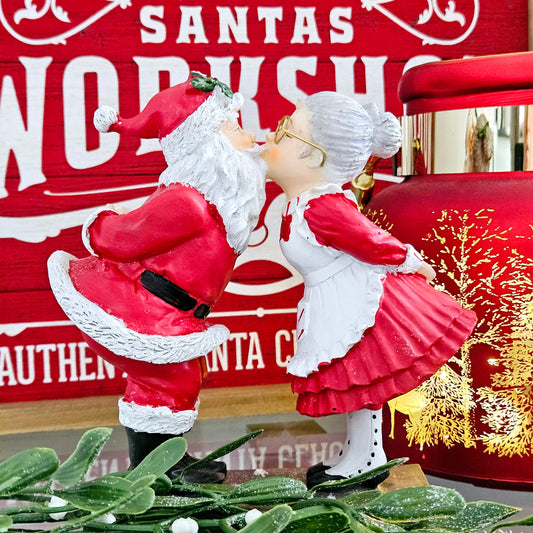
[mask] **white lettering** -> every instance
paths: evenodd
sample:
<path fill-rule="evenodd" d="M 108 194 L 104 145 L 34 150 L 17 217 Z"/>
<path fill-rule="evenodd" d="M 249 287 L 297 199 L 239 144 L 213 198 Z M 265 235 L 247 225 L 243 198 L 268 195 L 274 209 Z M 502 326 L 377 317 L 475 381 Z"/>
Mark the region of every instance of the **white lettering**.
<path fill-rule="evenodd" d="M 208 357 L 206 359 L 209 372 L 218 372 L 219 368 L 218 363 L 220 363 L 220 369 L 224 371 L 228 371 L 228 345 L 227 341 L 221 345 L 215 348 L 211 353 L 211 364 Z"/>
<path fill-rule="evenodd" d="M 233 56 L 221 56 L 223 57 L 206 56 L 206 60 L 210 67 L 210 76 L 218 79 L 226 84 L 231 85 L 230 72 L 230 66 L 234 58 Z"/>
<path fill-rule="evenodd" d="M 310 445 L 311 454 L 312 458 L 311 463 L 316 464 L 320 462 L 324 462 L 328 458 L 327 454 L 328 442 L 320 442 L 321 449 L 317 451 L 317 442 L 311 442 Z"/>
<path fill-rule="evenodd" d="M 109 363 L 98 356 L 97 359 L 97 380 L 103 380 L 107 378 L 111 379 L 115 379 L 115 366 Z"/>
<path fill-rule="evenodd" d="M 353 26 L 350 22 L 352 17 L 352 7 L 334 7 L 330 13 L 329 21 L 333 29 L 330 30 L 330 43 L 349 43 L 353 40 L 354 34 Z"/>
<path fill-rule="evenodd" d="M 69 357 L 66 356 L 65 347 L 65 343 L 57 343 L 59 371 L 59 377 L 58 382 L 74 382 L 78 381 L 76 351 L 76 343 L 68 343 L 69 351 Z M 68 378 L 66 370 L 70 366 L 70 375 Z"/>
<path fill-rule="evenodd" d="M 282 469 L 285 465 L 285 462 L 292 461 L 293 454 L 293 450 L 291 445 L 286 444 L 279 447 L 278 452 L 278 468 Z"/>
<path fill-rule="evenodd" d="M 98 105 L 106 104 L 118 109 L 118 77 L 114 66 L 109 60 L 96 56 L 81 56 L 72 60 L 65 69 L 63 80 L 63 98 L 65 141 L 65 154 L 68 162 L 74 169 L 85 169 L 103 164 L 114 156 L 118 148 L 119 142 L 119 136 L 99 133 L 99 146 L 91 150 L 87 150 L 87 141 L 85 103 L 85 74 L 94 72 L 97 76 L 97 85 Z"/>
<path fill-rule="evenodd" d="M 303 36 L 308 36 L 307 43 L 321 43 L 321 40 L 319 36 L 315 16 L 316 7 L 295 7 L 296 16 L 293 36 L 291 40 L 291 44 L 305 44 L 306 42 Z"/>
<path fill-rule="evenodd" d="M 218 43 L 231 43 L 230 29 L 235 39 L 235 42 L 240 43 L 250 43 L 247 33 L 247 15 L 248 7 L 235 7 L 235 11 L 237 15 L 237 20 L 236 20 L 230 7 L 216 7 L 219 14 L 219 25 L 220 35 Z"/>
<path fill-rule="evenodd" d="M 236 361 L 235 370 L 242 370 L 244 369 L 242 361 L 242 340 L 246 340 L 248 336 L 247 333 L 235 333 L 231 334 L 229 340 L 235 340 L 235 349 Z"/>
<path fill-rule="evenodd" d="M 441 61 L 440 57 L 433 55 L 418 55 L 409 59 L 404 66 L 402 73 L 404 73 L 411 68 L 424 64 L 437 61 Z"/>
<path fill-rule="evenodd" d="M 166 27 L 163 21 L 164 11 L 164 6 L 162 5 L 157 6 L 147 5 L 140 8 L 140 21 L 143 26 L 140 31 L 141 39 L 141 43 L 163 43 L 166 38 Z"/>
<path fill-rule="evenodd" d="M 51 372 L 50 351 L 56 351 L 56 344 L 41 344 L 36 346 L 36 352 L 42 351 L 43 359 L 43 371 L 44 375 L 42 383 L 44 384 L 52 382 Z M 27 347 L 29 350 L 30 346 Z"/>
<path fill-rule="evenodd" d="M 10 152 L 13 151 L 17 163 L 20 176 L 19 190 L 23 190 L 33 185 L 45 182 L 46 178 L 42 170 L 43 128 L 46 71 L 52 60 L 51 57 L 34 58 L 26 57 L 19 58 L 26 71 L 26 114 L 27 128 L 24 122 L 12 79 L 9 75 L 4 77 L 0 94 L 0 131 L 4 132 L 0 146 L 0 198 L 6 197 L 5 179 Z"/>
<path fill-rule="evenodd" d="M 272 43 L 278 43 L 276 28 L 276 20 L 282 21 L 283 17 L 283 7 L 258 7 L 257 10 L 258 21 L 265 20 L 265 37 L 264 42 L 265 44 Z"/>
<path fill-rule="evenodd" d="M 300 99 L 304 99 L 307 94 L 297 87 L 296 72 L 301 71 L 313 76 L 316 76 L 317 60 L 316 56 L 305 57 L 293 56 L 288 56 L 283 58 L 278 62 L 277 69 L 278 90 L 281 96 L 282 96 L 294 104 Z"/>
<path fill-rule="evenodd" d="M 16 385 L 17 383 L 14 370 L 13 363 L 11 358 L 11 354 L 8 347 L 0 347 L 0 386 L 4 386 L 4 378 L 8 379 L 7 385 Z"/>
<path fill-rule="evenodd" d="M 357 57 L 344 57 L 332 56 L 331 60 L 335 66 L 335 70 L 336 90 L 340 93 L 355 99 L 362 105 L 374 102 L 382 112 L 385 108 L 384 66 L 388 56 L 368 57 L 362 57 L 361 60 L 365 66 L 366 93 L 355 93 L 355 79 L 354 68 Z"/>
<path fill-rule="evenodd" d="M 248 370 L 254 368 L 254 362 L 257 362 L 255 368 L 261 369 L 265 368 L 260 345 L 258 333 L 256 332 L 250 332 L 250 343 L 248 353 L 247 363 L 245 368 Z"/>
<path fill-rule="evenodd" d="M 25 346 L 15 346 L 16 360 L 17 376 L 17 380 L 20 385 L 29 385 L 35 381 L 35 362 L 33 346 L 31 346 L 32 350 L 27 350 L 27 376 L 24 375 L 24 369 L 25 365 L 23 353 Z"/>
<path fill-rule="evenodd" d="M 282 368 L 286 367 L 291 357 L 295 352 L 295 344 L 296 332 L 294 329 L 292 333 L 287 330 L 280 330 L 276 332 L 275 339 L 275 357 L 277 366 Z M 288 353 L 282 354 L 282 341 L 291 342 L 291 347 Z"/>
<path fill-rule="evenodd" d="M 297 468 L 301 468 L 302 464 L 303 463 L 302 458 L 309 450 L 309 445 L 306 443 L 296 443 L 295 446 L 296 458 L 295 465 Z"/>
<path fill-rule="evenodd" d="M 265 447 L 260 447 L 258 456 L 255 452 L 257 448 L 249 447 L 248 450 L 251 463 L 251 469 L 255 470 L 256 469 L 264 469 L 265 461 L 265 456 L 267 448 Z"/>
<path fill-rule="evenodd" d="M 264 142 L 266 139 L 266 135 L 270 130 L 267 128 L 261 128 L 260 123 L 260 117 L 258 103 L 253 99 L 257 96 L 259 85 L 259 80 L 260 68 L 266 57 L 240 57 L 241 65 L 239 88 L 239 92 L 244 96 L 244 103 L 241 109 L 241 120 L 244 129 L 255 133 L 257 142 Z"/>
<path fill-rule="evenodd" d="M 96 372 L 87 373 L 87 365 L 92 364 L 93 362 L 93 358 L 87 355 L 86 350 L 88 347 L 87 343 L 81 342 L 77 344 L 79 351 L 79 366 L 80 372 L 79 381 L 88 381 L 95 380 L 96 376 Z"/>
<path fill-rule="evenodd" d="M 190 36 L 194 35 L 194 43 L 208 43 L 201 14 L 202 6 L 180 6 L 181 14 L 181 20 L 179 34 L 176 43 L 191 43 Z"/>

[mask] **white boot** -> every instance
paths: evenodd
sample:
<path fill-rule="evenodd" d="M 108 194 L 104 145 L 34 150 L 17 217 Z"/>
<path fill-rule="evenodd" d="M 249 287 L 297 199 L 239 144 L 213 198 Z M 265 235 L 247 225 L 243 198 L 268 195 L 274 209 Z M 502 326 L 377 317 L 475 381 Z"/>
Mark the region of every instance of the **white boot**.
<path fill-rule="evenodd" d="M 340 457 L 336 464 L 327 470 L 328 475 L 339 475 L 345 477 L 353 477 L 373 469 L 386 463 L 387 461 L 382 442 L 382 410 L 372 411 L 367 409 L 364 409 L 347 414 L 347 434 L 346 445 L 340 453 Z"/>
<path fill-rule="evenodd" d="M 350 413 L 347 413 L 346 416 L 346 437 L 341 449 L 339 452 L 333 455 L 323 462 L 324 465 L 330 467 L 334 466 L 339 463 L 339 462 L 346 453 L 349 446 L 349 436 L 348 431 L 349 417 Z"/>

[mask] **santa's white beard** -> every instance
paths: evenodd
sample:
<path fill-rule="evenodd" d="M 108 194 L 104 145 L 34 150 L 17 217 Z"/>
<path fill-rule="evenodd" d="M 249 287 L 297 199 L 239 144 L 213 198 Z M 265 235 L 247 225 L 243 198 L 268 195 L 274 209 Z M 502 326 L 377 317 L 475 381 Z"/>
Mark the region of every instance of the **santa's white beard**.
<path fill-rule="evenodd" d="M 259 157 L 260 150 L 254 148 L 248 151 L 240 151 L 235 149 L 227 137 L 219 133 L 213 133 L 206 142 L 199 144 L 196 150 L 172 164 L 160 175 L 159 183 L 165 185 L 176 183 L 190 185 L 199 191 L 210 203 L 215 205 L 224 222 L 229 243 L 239 254 L 247 247 L 250 236 L 257 223 L 265 198 L 264 186 L 266 169 L 266 163 Z"/>

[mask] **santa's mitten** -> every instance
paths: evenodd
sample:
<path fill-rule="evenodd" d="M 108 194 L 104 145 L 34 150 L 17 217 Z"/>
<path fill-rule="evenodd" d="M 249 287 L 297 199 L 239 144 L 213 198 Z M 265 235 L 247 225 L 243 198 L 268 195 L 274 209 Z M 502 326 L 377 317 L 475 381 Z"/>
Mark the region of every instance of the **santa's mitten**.
<path fill-rule="evenodd" d="M 93 121 L 95 128 L 99 131 L 103 133 L 113 130 L 112 126 L 118 122 L 118 114 L 111 106 L 104 105 L 95 110 Z"/>

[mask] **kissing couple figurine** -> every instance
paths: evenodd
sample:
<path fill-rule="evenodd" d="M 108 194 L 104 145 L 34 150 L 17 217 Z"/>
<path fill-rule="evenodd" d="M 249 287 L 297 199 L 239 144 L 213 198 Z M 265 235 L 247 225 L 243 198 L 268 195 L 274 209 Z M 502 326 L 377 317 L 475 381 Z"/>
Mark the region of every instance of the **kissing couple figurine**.
<path fill-rule="evenodd" d="M 282 188 L 287 200 L 282 216 L 280 245 L 286 258 L 304 277 L 304 293 L 297 310 L 297 351 L 286 367 L 292 378 L 292 390 L 298 394 L 297 411 L 315 418 L 345 412 L 347 421 L 346 440 L 339 454 L 307 470 L 307 485 L 311 487 L 323 482 L 356 476 L 388 462 L 382 444 L 382 404 L 411 390 L 433 374 L 454 355 L 470 334 L 476 322 L 475 313 L 462 308 L 454 299 L 428 285 L 436 273 L 412 246 L 404 244 L 375 225 L 361 213 L 353 194 L 341 187 L 360 174 L 371 156 L 390 157 L 399 149 L 401 134 L 399 122 L 391 113 L 380 113 L 374 105 L 364 108 L 352 99 L 335 92 L 321 92 L 309 96 L 297 104 L 293 115 L 282 117 L 275 132 L 267 136 L 262 156 L 267 163 L 267 176 Z M 371 481 L 378 485 L 383 477 Z"/>

